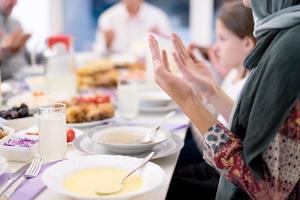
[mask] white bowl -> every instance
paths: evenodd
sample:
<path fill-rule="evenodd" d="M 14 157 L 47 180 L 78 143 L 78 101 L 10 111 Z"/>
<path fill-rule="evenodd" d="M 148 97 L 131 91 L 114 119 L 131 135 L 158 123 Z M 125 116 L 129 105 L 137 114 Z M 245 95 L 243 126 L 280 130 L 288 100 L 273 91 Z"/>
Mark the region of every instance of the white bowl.
<path fill-rule="evenodd" d="M 16 130 L 14 131 L 19 131 L 30 127 L 36 124 L 37 123 L 36 119 L 37 120 L 35 116 L 31 116 L 27 117 L 14 119 L 5 120 L 4 125 L 10 127 L 14 128 Z"/>
<path fill-rule="evenodd" d="M 122 194 L 117 194 L 102 196 L 97 196 L 96 194 L 92 196 L 86 196 L 67 190 L 64 186 L 64 182 L 67 177 L 76 171 L 90 168 L 101 167 L 106 167 L 119 168 L 124 169 L 129 171 L 137 166 L 143 160 L 137 158 L 125 156 L 113 155 L 96 155 L 92 156 L 76 157 L 58 163 L 48 168 L 43 174 L 42 179 L 46 186 L 52 190 L 58 193 L 71 197 L 78 199 L 101 200 L 120 200 L 129 199 L 141 194 L 148 192 L 158 187 L 163 181 L 165 177 L 164 171 L 157 165 L 151 162 L 147 163 L 142 169 L 136 172 L 140 175 L 142 179 L 143 183 L 142 187 L 130 192 Z"/>
<path fill-rule="evenodd" d="M 152 107 L 158 106 L 159 107 L 167 106 L 172 103 L 172 99 L 165 93 L 159 90 L 148 90 L 139 93 L 139 102 L 140 106 L 145 107 L 147 106 Z"/>
<path fill-rule="evenodd" d="M 141 143 L 135 142 L 142 138 L 154 128 L 149 126 L 136 125 L 110 124 L 111 125 L 100 126 L 92 129 L 87 132 L 87 135 L 92 141 L 101 145 L 108 150 L 115 153 L 125 154 L 129 154 L 145 152 L 151 150 L 155 145 L 163 142 L 167 140 L 171 135 L 168 131 L 160 129 L 157 133 L 155 137 L 152 142 L 146 143 Z M 128 140 L 126 144 L 124 140 Z M 128 141 L 132 139 L 129 143 Z M 127 135 L 130 134 L 130 137 Z"/>
<path fill-rule="evenodd" d="M 13 161 L 18 161 L 25 162 L 31 160 L 34 156 L 37 151 L 38 142 L 29 147 L 12 146 L 8 146 L 2 145 L 10 139 L 15 139 L 26 138 L 36 140 L 38 140 L 38 137 L 33 136 L 29 136 L 23 137 L 25 136 L 19 136 L 14 134 L 10 134 L 0 140 L 0 154 L 3 156 L 8 160 Z"/>

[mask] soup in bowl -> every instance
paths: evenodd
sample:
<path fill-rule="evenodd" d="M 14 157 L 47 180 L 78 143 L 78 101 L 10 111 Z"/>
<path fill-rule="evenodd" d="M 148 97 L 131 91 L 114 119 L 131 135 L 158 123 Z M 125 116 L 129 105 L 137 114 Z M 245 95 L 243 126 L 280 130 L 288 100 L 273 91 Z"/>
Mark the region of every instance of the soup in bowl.
<path fill-rule="evenodd" d="M 142 161 L 142 159 L 127 156 L 113 155 L 95 155 L 91 156 L 87 156 L 77 157 L 61 161 L 47 168 L 43 174 L 42 179 L 45 185 L 50 189 L 56 192 L 76 199 L 87 200 L 121 200 L 130 199 L 138 195 L 140 195 L 150 191 L 158 187 L 163 181 L 165 177 L 165 174 L 162 168 L 151 162 L 148 163 L 129 177 L 124 183 L 124 187 L 118 192 L 107 195 L 102 195 L 97 192 L 99 190 L 108 189 L 121 179 L 130 171 L 139 165 Z"/>
<path fill-rule="evenodd" d="M 109 125 L 97 127 L 88 131 L 87 135 L 92 141 L 101 145 L 108 150 L 115 153 L 126 154 L 140 153 L 143 152 L 150 151 L 154 146 L 167 140 L 171 135 L 168 131 L 162 129 L 158 130 L 151 141 L 147 143 L 143 143 L 143 139 L 148 133 L 152 131 L 153 127 L 148 126 L 134 125 L 120 125 L 112 124 L 114 125 Z"/>

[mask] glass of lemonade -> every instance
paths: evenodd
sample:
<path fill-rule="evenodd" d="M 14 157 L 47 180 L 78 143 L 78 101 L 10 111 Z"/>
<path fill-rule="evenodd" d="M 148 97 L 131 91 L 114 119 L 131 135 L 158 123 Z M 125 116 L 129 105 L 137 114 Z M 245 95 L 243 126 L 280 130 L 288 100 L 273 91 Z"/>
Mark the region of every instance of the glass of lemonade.
<path fill-rule="evenodd" d="M 66 106 L 61 103 L 54 103 L 56 104 L 44 105 L 39 107 L 38 112 L 38 118 L 39 140 L 39 151 L 41 158 L 45 161 L 50 161 L 59 160 L 65 158 L 67 150 L 66 126 Z"/>
<path fill-rule="evenodd" d="M 138 114 L 138 86 L 136 80 L 131 80 L 127 78 L 123 77 L 121 77 L 118 82 L 117 94 L 118 96 L 118 109 L 120 116 L 124 118 L 125 119 L 131 119 L 135 118 Z"/>

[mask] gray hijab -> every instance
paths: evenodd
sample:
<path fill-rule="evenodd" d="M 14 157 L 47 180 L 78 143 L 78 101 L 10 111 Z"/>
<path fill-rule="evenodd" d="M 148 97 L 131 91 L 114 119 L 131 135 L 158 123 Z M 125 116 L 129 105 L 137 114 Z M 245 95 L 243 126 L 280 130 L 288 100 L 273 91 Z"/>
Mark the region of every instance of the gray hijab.
<path fill-rule="evenodd" d="M 290 27 L 296 24 L 300 23 L 300 0 L 251 0 L 251 6 L 253 9 L 253 14 L 255 23 L 254 32 L 254 36 L 257 38 L 266 33 L 272 29 L 282 29 Z"/>

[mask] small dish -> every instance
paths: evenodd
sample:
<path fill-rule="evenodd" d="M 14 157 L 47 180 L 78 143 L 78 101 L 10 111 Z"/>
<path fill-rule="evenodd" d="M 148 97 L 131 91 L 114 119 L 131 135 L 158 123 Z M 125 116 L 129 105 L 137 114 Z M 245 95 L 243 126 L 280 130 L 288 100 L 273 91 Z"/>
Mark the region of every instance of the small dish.
<path fill-rule="evenodd" d="M 20 161 L 25 162 L 31 160 L 34 156 L 35 152 L 37 151 L 38 137 L 34 136 L 26 136 L 26 137 L 13 134 L 10 134 L 0 140 L 0 151 L 1 155 L 5 157 L 7 160 L 14 161 Z"/>
<path fill-rule="evenodd" d="M 152 142 L 146 143 L 139 143 L 140 140 L 149 132 L 153 129 L 153 127 L 147 126 L 137 125 L 115 124 L 108 124 L 110 125 L 100 126 L 92 129 L 87 132 L 87 136 L 94 142 L 100 144 L 105 148 L 110 151 L 115 153 L 128 154 L 138 153 L 145 152 L 151 150 L 154 146 L 167 140 L 171 135 L 168 131 L 162 129 L 158 131 L 155 137 Z"/>
<path fill-rule="evenodd" d="M 157 90 L 148 90 L 150 91 L 146 91 L 140 92 L 139 97 L 139 103 L 141 107 L 161 107 L 168 106 L 172 103 L 172 99 L 165 93 L 161 91 Z"/>
<path fill-rule="evenodd" d="M 36 124 L 37 123 L 36 119 L 37 120 L 35 116 L 28 116 L 28 117 L 13 119 L 5 120 L 4 125 L 9 126 L 7 127 L 11 127 L 15 129 L 15 131 L 19 131 L 30 127 Z"/>

